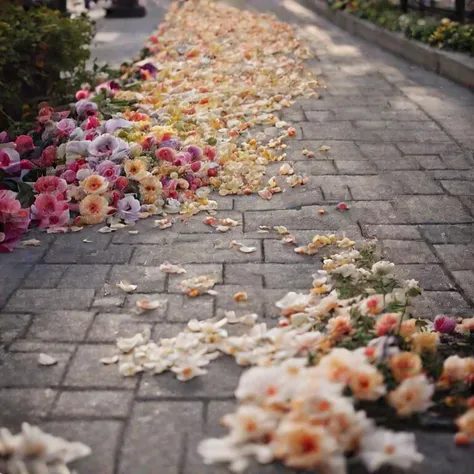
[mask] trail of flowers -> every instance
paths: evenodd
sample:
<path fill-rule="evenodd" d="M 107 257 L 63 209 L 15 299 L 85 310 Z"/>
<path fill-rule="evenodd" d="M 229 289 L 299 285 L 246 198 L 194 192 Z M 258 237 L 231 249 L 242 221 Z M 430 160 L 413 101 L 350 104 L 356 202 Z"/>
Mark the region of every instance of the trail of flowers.
<path fill-rule="evenodd" d="M 235 394 L 239 404 L 237 411 L 224 417 L 222 422 L 230 430 L 227 437 L 203 441 L 198 450 L 207 463 L 226 462 L 234 472 L 244 471 L 252 457 L 264 464 L 278 459 L 290 467 L 304 469 L 320 468 L 332 474 L 346 473 L 346 455 L 360 459 L 371 473 L 385 464 L 407 469 L 424 458 L 416 449 L 414 434 L 397 433 L 376 425 L 369 415 L 377 407 L 382 408 L 388 423 L 397 417 L 420 423 L 419 415 L 425 413 L 427 423 L 441 416 L 454 417 L 459 430 L 455 438 L 458 445 L 474 442 L 474 361 L 472 345 L 474 318 L 453 318 L 438 316 L 433 323 L 413 315 L 412 300 L 422 292 L 415 280 L 401 281 L 395 277 L 395 264 L 379 259 L 374 244 L 364 244 L 358 249 L 350 239 L 317 235 L 307 247 L 313 256 L 326 246 L 335 246 L 344 249 L 324 259 L 322 269 L 313 275 L 313 285 L 308 293 L 290 292 L 276 304 L 282 316 L 277 326 L 269 328 L 266 323 L 256 323 L 258 316 L 254 314 L 237 317 L 233 311 L 227 311 L 225 318 L 200 321 L 192 319 L 185 330 L 174 337 L 152 342 L 148 331 L 117 341 L 118 355 L 101 360 L 104 364 L 118 363 L 121 375 L 130 376 L 145 371 L 157 374 L 172 370 L 182 382 L 205 374 L 211 361 L 225 354 L 233 357 L 240 366 L 255 366 L 242 375 Z M 244 334 L 231 335 L 233 323 L 251 326 Z M 208 283 L 194 297 L 213 287 L 204 276 L 194 280 Z M 164 271 L 183 272 L 183 268 L 165 266 Z M 276 230 L 284 236 L 288 233 L 277 226 Z"/>
<path fill-rule="evenodd" d="M 156 33 L 150 37 L 141 54 L 143 59 L 123 69 L 118 80 L 105 80 L 100 76 L 98 86 L 87 84 L 76 94 L 77 102 L 58 111 L 45 104 L 39 110 L 36 128 L 26 135 L 12 137 L 6 132 L 0 133 L 0 251 L 11 251 L 19 242 L 29 226 L 56 232 L 76 231 L 89 224 L 132 224 L 141 218 L 161 214 L 180 214 L 185 218 L 202 210 L 214 210 L 218 205 L 208 197 L 213 189 L 221 195 L 254 193 L 260 190 L 266 165 L 272 161 L 285 159 L 285 140 L 297 132 L 278 117 L 278 111 L 290 106 L 295 96 L 315 96 L 316 80 L 305 72 L 301 59 L 309 57 L 309 52 L 294 36 L 292 28 L 267 15 L 260 15 L 205 1 L 188 2 L 180 9 L 174 4 Z M 261 193 L 266 200 L 281 189 L 273 177 Z M 303 184 L 304 177 L 291 176 L 292 185 Z M 257 125 L 263 130 L 252 135 L 248 132 Z"/>

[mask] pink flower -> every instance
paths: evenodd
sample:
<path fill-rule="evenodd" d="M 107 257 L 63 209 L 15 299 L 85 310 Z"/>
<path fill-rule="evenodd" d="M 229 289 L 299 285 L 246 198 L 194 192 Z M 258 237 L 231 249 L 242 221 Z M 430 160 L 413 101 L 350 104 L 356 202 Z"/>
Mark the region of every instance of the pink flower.
<path fill-rule="evenodd" d="M 37 118 L 38 123 L 43 124 L 44 124 L 50 120 L 54 112 L 52 107 L 47 106 L 40 109 Z"/>
<path fill-rule="evenodd" d="M 76 100 L 79 101 L 85 99 L 89 96 L 89 91 L 84 89 L 77 91 L 75 95 Z"/>
<path fill-rule="evenodd" d="M 57 151 L 55 146 L 54 145 L 50 145 L 43 150 L 40 160 L 40 164 L 41 166 L 46 168 L 52 166 L 55 160 L 57 155 Z"/>
<path fill-rule="evenodd" d="M 434 325 L 436 331 L 445 334 L 451 333 L 455 330 L 456 326 L 456 321 L 446 316 L 440 315 L 435 316 Z"/>
<path fill-rule="evenodd" d="M 33 140 L 30 136 L 25 135 L 21 135 L 16 139 L 15 143 L 16 147 L 16 151 L 21 155 L 25 153 L 34 149 L 34 145 Z"/>
<path fill-rule="evenodd" d="M 216 150 L 214 147 L 207 145 L 205 145 L 203 151 L 204 155 L 211 161 L 213 161 L 215 158 L 216 154 Z"/>
<path fill-rule="evenodd" d="M 341 202 L 335 207 L 340 211 L 345 211 L 349 209 L 346 203 L 345 202 Z"/>
<path fill-rule="evenodd" d="M 57 125 L 57 130 L 59 138 L 60 137 L 67 137 L 73 132 L 76 127 L 76 122 L 72 119 L 66 118 L 61 120 L 60 120 Z"/>
<path fill-rule="evenodd" d="M 96 169 L 97 173 L 108 180 L 109 182 L 113 183 L 119 178 L 121 171 L 121 166 L 114 164 L 111 160 L 106 160 L 99 164 Z"/>
<path fill-rule="evenodd" d="M 85 130 L 92 130 L 100 126 L 100 122 L 98 118 L 94 116 L 89 116 L 86 121 L 85 120 L 81 127 Z"/>
<path fill-rule="evenodd" d="M 11 164 L 12 162 L 12 160 L 9 153 L 5 150 L 3 149 L 1 150 L 0 151 L 0 168 L 5 168 Z M 15 150 L 11 150 L 13 151 L 17 152 Z"/>
<path fill-rule="evenodd" d="M 36 182 L 34 186 L 35 191 L 41 194 L 50 194 L 57 197 L 58 199 L 63 200 L 65 196 L 67 189 L 67 183 L 65 180 L 55 176 L 47 176 L 45 177 L 40 177 Z"/>
<path fill-rule="evenodd" d="M 29 209 L 22 209 L 20 203 L 16 198 L 16 193 L 9 190 L 0 190 L 0 253 L 12 251 L 14 247 L 18 244 L 28 228 L 30 221 L 30 213 Z"/>
<path fill-rule="evenodd" d="M 76 179 L 76 172 L 73 170 L 69 169 L 60 174 L 60 178 L 64 180 L 69 184 L 73 183 Z"/>
<path fill-rule="evenodd" d="M 117 190 L 124 192 L 127 187 L 129 183 L 129 181 L 126 177 L 122 176 L 120 176 L 115 182 L 115 186 Z"/>
<path fill-rule="evenodd" d="M 162 147 L 164 148 L 159 148 L 156 152 L 156 157 L 161 160 L 171 162 L 173 162 L 175 158 L 175 150 L 169 147 Z"/>
<path fill-rule="evenodd" d="M 65 201 L 56 199 L 58 198 L 52 194 L 39 194 L 36 198 L 34 203 L 31 208 L 33 219 L 39 221 L 38 226 L 41 228 L 59 226 L 65 226 L 69 221 L 70 216 L 69 213 L 69 206 Z"/>

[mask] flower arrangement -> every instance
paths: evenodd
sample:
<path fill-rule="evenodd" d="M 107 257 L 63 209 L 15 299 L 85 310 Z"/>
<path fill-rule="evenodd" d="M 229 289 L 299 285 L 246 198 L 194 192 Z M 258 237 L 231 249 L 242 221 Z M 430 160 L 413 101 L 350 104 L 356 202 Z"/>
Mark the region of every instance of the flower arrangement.
<path fill-rule="evenodd" d="M 179 213 L 185 217 L 206 209 L 215 209 L 217 204 L 208 197 L 211 190 L 218 190 L 221 195 L 254 193 L 259 190 L 266 165 L 271 161 L 284 159 L 284 141 L 296 131 L 274 113 L 291 105 L 293 97 L 315 95 L 314 89 L 318 84 L 311 75 L 295 74 L 294 69 L 302 70 L 301 58 L 308 57 L 308 51 L 293 35 L 292 28 L 266 16 L 263 24 L 254 14 L 242 13 L 242 28 L 227 37 L 232 39 L 216 48 L 203 38 L 197 22 L 208 21 L 210 37 L 218 24 L 202 17 L 198 4 L 190 3 L 183 7 L 178 16 L 172 8 L 165 24 L 149 39 L 139 61 L 124 67 L 119 81 L 104 77 L 98 85 L 84 84 L 76 94 L 76 102 L 70 106 L 54 108 L 45 103 L 40 104 L 35 127 L 25 135 L 11 136 L 6 132 L 0 133 L 0 187 L 16 193 L 25 213 L 31 217 L 31 225 L 50 232 L 78 231 L 82 226 L 102 223 L 131 225 L 139 219 L 153 215 Z M 277 128 L 270 140 L 264 132 L 251 137 L 249 130 L 256 125 Z M 205 7 L 212 10 L 216 19 L 225 17 L 227 10 L 211 3 Z M 7 229 L 9 245 L 2 245 L 2 250 L 11 250 L 19 240 Z M 4 193 L 0 199 L 0 205 L 8 207 L 13 195 Z M 259 39 L 253 46 L 245 43 L 250 34 Z M 16 227 L 15 234 L 19 238 L 26 230 L 26 226 Z M 256 90 L 255 84 L 273 84 L 271 88 Z M 244 55 L 248 64 L 235 61 Z"/>

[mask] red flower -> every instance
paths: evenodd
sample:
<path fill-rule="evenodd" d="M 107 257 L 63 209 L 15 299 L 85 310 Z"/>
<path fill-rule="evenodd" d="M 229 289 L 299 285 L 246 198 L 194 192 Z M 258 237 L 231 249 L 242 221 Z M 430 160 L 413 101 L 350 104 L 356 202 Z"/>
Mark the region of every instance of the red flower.
<path fill-rule="evenodd" d="M 16 151 L 21 155 L 25 153 L 34 149 L 34 145 L 33 141 L 31 137 L 26 135 L 21 135 L 16 139 L 15 143 L 16 147 Z"/>
<path fill-rule="evenodd" d="M 43 150 L 40 160 L 40 166 L 44 167 L 48 167 L 52 166 L 56 158 L 56 148 L 54 145 L 50 145 Z"/>

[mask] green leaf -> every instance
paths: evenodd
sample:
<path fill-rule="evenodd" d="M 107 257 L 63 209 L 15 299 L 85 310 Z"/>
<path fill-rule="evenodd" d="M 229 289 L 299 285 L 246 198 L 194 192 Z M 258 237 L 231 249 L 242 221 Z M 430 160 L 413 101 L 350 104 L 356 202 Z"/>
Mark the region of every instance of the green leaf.
<path fill-rule="evenodd" d="M 212 146 L 215 146 L 217 143 L 217 139 L 214 137 L 209 137 L 211 138 L 207 139 L 207 143 Z"/>
<path fill-rule="evenodd" d="M 22 182 L 18 182 L 17 184 L 18 192 L 17 198 L 20 202 L 22 206 L 22 208 L 26 208 L 31 206 L 34 202 L 35 199 L 33 189 L 30 185 Z"/>

